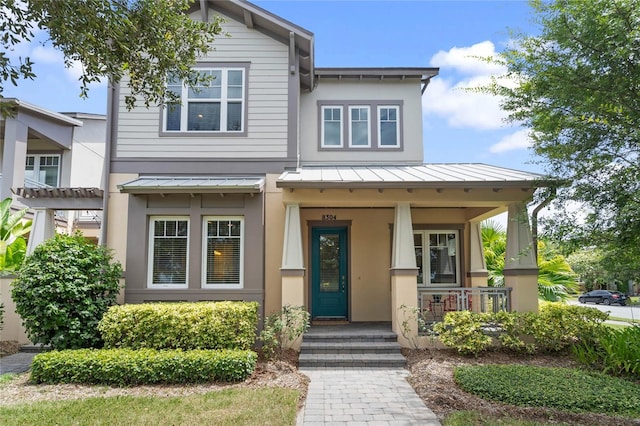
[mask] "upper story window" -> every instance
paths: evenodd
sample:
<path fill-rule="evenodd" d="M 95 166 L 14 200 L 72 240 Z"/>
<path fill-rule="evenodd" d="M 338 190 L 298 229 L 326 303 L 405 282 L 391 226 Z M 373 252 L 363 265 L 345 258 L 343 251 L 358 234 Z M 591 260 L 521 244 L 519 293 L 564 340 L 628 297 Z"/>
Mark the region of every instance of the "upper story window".
<path fill-rule="evenodd" d="M 342 112 L 343 110 L 341 106 L 322 106 L 322 113 L 323 120 L 322 125 L 322 147 L 343 147 L 343 133 Z"/>
<path fill-rule="evenodd" d="M 319 149 L 324 150 L 338 149 L 381 150 L 402 150 L 402 101 L 319 101 Z"/>
<path fill-rule="evenodd" d="M 60 167 L 60 155 L 26 155 L 25 174 L 25 187 L 59 187 Z"/>
<path fill-rule="evenodd" d="M 174 93 L 181 99 L 181 103 L 168 103 L 164 110 L 164 132 L 202 132 L 241 133 L 245 131 L 245 108 L 246 98 L 245 75 L 245 68 L 199 68 L 198 72 L 207 77 L 207 81 L 195 86 L 188 86 L 178 79 L 170 77 L 168 81 L 168 90 Z"/>
<path fill-rule="evenodd" d="M 350 147 L 370 147 L 371 145 L 369 115 L 370 117 L 370 107 L 366 106 L 349 106 L 350 120 L 349 124 L 350 128 Z"/>
<path fill-rule="evenodd" d="M 380 147 L 399 147 L 399 126 L 398 122 L 399 112 L 399 107 L 395 106 L 378 106 L 378 138 Z"/>

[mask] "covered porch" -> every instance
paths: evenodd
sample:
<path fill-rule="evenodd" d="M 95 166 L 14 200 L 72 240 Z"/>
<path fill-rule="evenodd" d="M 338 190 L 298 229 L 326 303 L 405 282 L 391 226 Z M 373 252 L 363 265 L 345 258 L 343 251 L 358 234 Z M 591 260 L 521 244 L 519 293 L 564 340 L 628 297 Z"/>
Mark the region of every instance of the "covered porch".
<path fill-rule="evenodd" d="M 426 165 L 395 167 L 311 167 L 284 173 L 275 183 L 281 189 L 285 212 L 281 273 L 282 296 L 281 305 L 304 305 L 316 321 L 338 319 L 350 322 L 391 322 L 392 329 L 400 336 L 407 312 L 416 309 L 432 321 L 440 320 L 447 311 L 467 309 L 477 311 L 502 309 L 524 311 L 537 311 L 537 270 L 525 205 L 533 194 L 540 176 L 483 165 Z M 480 222 L 504 211 L 509 211 L 506 279 L 506 289 L 487 288 L 487 274 L 482 247 Z M 413 333 L 417 334 L 417 323 L 411 325 Z"/>

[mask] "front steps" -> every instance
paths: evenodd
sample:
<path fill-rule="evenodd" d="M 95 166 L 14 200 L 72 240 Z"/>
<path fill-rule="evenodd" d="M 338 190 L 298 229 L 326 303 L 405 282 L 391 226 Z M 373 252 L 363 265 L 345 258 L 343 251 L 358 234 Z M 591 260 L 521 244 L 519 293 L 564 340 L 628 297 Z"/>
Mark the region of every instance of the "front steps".
<path fill-rule="evenodd" d="M 389 329 L 391 325 L 370 323 L 363 324 L 354 323 L 345 325 L 321 326 L 313 325 L 304 336 L 300 349 L 299 362 L 299 368 L 403 368 L 406 361 L 397 342 L 397 335 Z"/>

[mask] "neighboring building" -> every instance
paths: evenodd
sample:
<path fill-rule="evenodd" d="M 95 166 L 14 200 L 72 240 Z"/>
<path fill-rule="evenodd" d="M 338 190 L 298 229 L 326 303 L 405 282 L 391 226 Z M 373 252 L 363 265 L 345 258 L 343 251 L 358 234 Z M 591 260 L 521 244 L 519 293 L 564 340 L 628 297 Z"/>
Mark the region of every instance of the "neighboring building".
<path fill-rule="evenodd" d="M 398 332 L 400 306 L 420 306 L 423 310 L 477 308 L 485 301 L 475 292 L 462 302 L 449 296 L 467 294 L 460 290 L 488 285 L 480 235 L 480 221 L 507 210 L 509 214 L 506 283 L 512 288 L 511 307 L 520 311 L 537 310 L 537 267 L 533 253 L 525 206 L 540 183 L 538 175 L 479 164 L 423 164 L 422 96 L 438 68 L 319 68 L 314 65 L 314 34 L 246 1 L 202 1 L 192 11 L 191 18 L 207 20 L 215 14 L 225 18 L 224 30 L 232 36 L 218 38 L 208 56 L 199 59 L 198 70 L 214 76 L 211 86 L 193 90 L 171 79 L 167 84 L 183 98 L 182 106 L 125 109 L 126 84 L 111 88 L 109 113 L 113 115 L 108 157 L 107 243 L 125 267 L 124 302 L 223 300 L 257 300 L 268 314 L 287 304 L 306 306 L 314 319 L 339 318 L 351 321 L 390 321 Z"/>
<path fill-rule="evenodd" d="M 6 117 L 0 116 L 0 151 L 2 155 L 0 162 L 0 199 L 14 197 L 13 208 L 29 207 L 27 217 L 33 220 L 32 230 L 29 236 L 28 253 L 56 232 L 70 232 L 77 230 L 97 242 L 99 238 L 103 204 L 103 192 L 102 187 L 106 133 L 106 115 L 71 113 L 56 113 L 17 99 L 4 98 L 0 102 L 11 105 L 12 113 Z M 16 340 L 22 343 L 28 342 L 21 325 L 21 321 L 15 312 L 15 306 L 10 296 L 10 278 L 1 278 L 0 283 L 0 301 L 5 307 L 5 322 L 1 332 L 0 340 Z"/>

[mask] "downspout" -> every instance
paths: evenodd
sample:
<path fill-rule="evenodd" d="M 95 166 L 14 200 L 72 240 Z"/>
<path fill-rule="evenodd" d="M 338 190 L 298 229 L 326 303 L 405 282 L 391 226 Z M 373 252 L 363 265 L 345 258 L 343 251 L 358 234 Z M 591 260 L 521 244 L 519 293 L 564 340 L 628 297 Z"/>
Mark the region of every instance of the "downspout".
<path fill-rule="evenodd" d="M 114 102 L 115 92 L 115 87 L 110 78 L 109 83 L 107 97 L 107 122 L 104 166 L 103 171 L 103 197 L 102 218 L 100 238 L 100 245 L 107 246 L 108 216 L 108 208 L 110 181 L 110 171 L 112 147 L 112 143 L 114 132 L 115 115 L 116 113 L 114 105 L 117 104 Z"/>
<path fill-rule="evenodd" d="M 550 188 L 550 193 L 539 205 L 535 207 L 532 213 L 531 218 L 532 236 L 534 251 L 535 258 L 537 263 L 538 253 L 538 215 L 541 210 L 545 207 L 555 198 L 556 194 L 556 190 L 555 186 Z"/>

